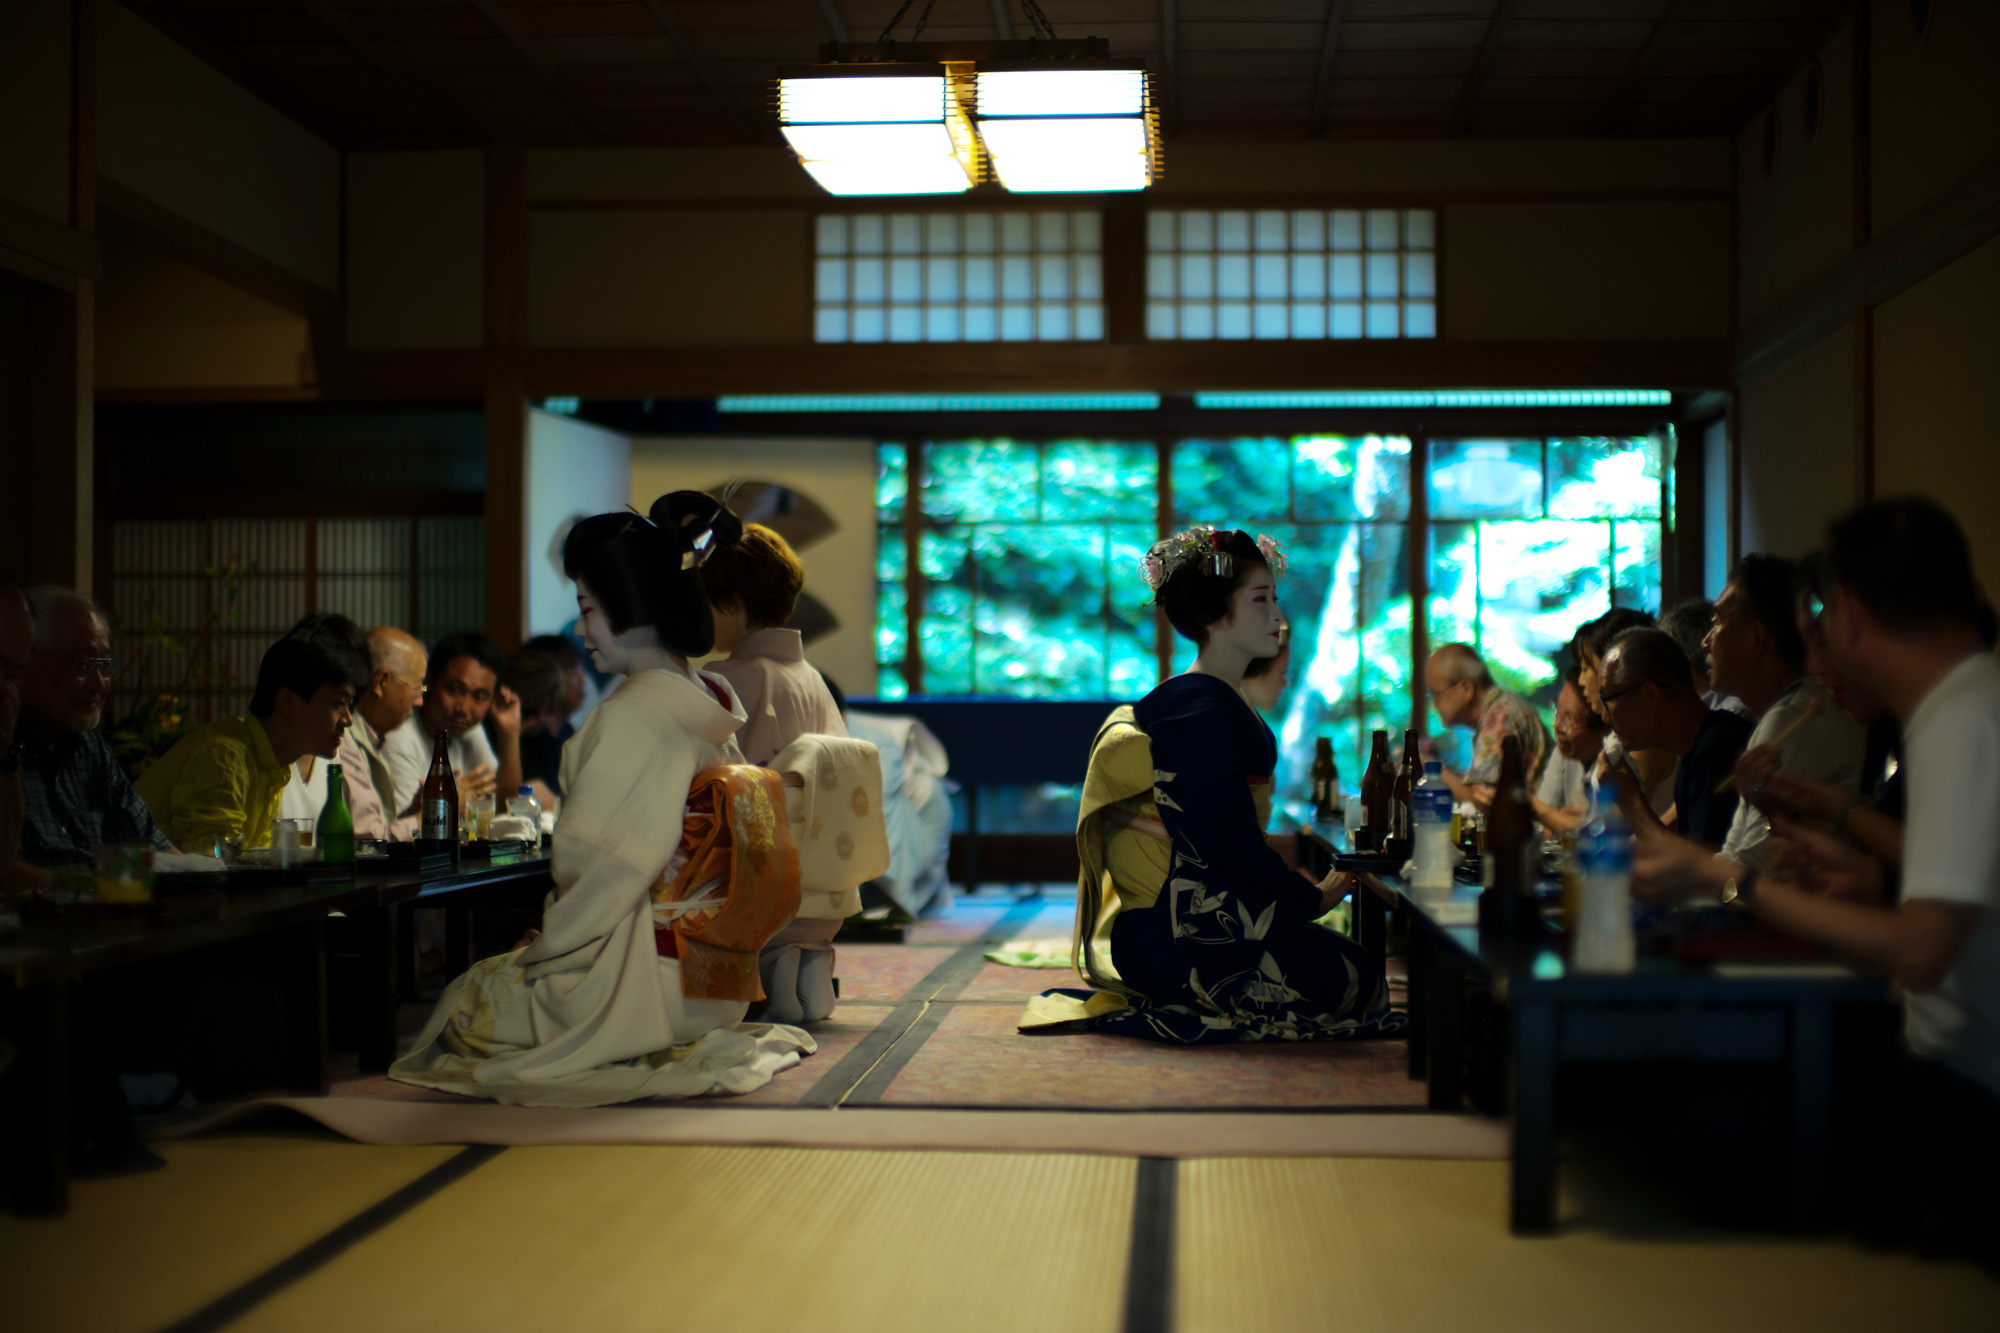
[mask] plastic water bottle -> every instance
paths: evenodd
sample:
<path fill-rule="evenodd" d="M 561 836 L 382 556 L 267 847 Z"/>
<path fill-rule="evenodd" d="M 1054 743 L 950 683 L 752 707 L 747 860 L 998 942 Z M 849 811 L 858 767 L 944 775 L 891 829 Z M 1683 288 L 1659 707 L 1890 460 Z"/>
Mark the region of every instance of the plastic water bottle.
<path fill-rule="evenodd" d="M 530 846 L 539 846 L 542 826 L 540 805 L 534 797 L 532 787 L 524 785 L 518 788 L 517 795 L 508 801 L 508 811 L 510 815 L 525 817 L 529 820 L 533 835 Z"/>
<path fill-rule="evenodd" d="M 1599 817 L 1586 826 L 1578 840 L 1577 854 L 1582 870 L 1581 910 L 1572 926 L 1571 965 L 1577 972 L 1624 973 L 1634 969 L 1635 945 L 1630 903 L 1633 851 L 1631 828 L 1615 805 L 1605 804 Z"/>
<path fill-rule="evenodd" d="M 1411 801 L 1414 867 L 1412 888 L 1420 890 L 1450 890 L 1453 882 L 1451 838 L 1454 797 L 1441 775 L 1441 762 L 1424 763 L 1424 776 L 1413 790 Z"/>

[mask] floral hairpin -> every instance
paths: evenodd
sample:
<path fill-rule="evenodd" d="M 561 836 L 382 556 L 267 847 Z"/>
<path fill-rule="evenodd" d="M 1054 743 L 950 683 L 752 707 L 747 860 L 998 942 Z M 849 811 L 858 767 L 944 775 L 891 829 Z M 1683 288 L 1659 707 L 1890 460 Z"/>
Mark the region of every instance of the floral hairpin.
<path fill-rule="evenodd" d="M 1288 559 L 1281 543 L 1269 535 L 1260 533 L 1256 539 L 1256 544 L 1270 569 L 1274 580 L 1282 575 L 1288 564 Z"/>
<path fill-rule="evenodd" d="M 1175 533 L 1155 544 L 1141 560 L 1141 573 L 1149 589 L 1157 593 L 1181 566 L 1191 559 L 1202 559 L 1204 573 L 1216 577 L 1234 577 L 1236 560 L 1226 545 L 1228 532 L 1207 526 L 1198 526 Z M 1260 534 L 1255 542 L 1275 578 L 1282 574 L 1288 562 L 1282 545 L 1268 534 Z"/>

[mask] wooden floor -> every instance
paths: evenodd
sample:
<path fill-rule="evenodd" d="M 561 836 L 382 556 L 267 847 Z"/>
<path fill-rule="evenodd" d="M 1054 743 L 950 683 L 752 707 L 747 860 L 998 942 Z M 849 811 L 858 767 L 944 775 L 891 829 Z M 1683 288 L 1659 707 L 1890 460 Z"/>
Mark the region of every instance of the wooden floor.
<path fill-rule="evenodd" d="M 1966 1267 L 1865 1252 L 1845 1243 L 1722 1234 L 1681 1225 L 1653 1201 L 1578 1170 L 1559 1236 L 1518 1241 L 1505 1232 L 1505 1163 L 1337 1158 L 1162 1161 L 1099 1156 L 678 1146 L 391 1147 L 355 1145 L 312 1127 L 256 1125 L 161 1146 L 167 1170 L 76 1185 L 72 1215 L 52 1222 L 0 1218 L 0 1294 L 8 1330 L 383 1329 L 1073 1330 L 1603 1330 L 1982 1330 L 2000 1328 L 2000 1285 Z"/>

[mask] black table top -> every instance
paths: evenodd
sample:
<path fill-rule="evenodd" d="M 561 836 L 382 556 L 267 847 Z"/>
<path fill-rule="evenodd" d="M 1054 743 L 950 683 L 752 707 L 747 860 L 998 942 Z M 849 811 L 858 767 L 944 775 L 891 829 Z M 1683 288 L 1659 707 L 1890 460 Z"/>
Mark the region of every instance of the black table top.
<path fill-rule="evenodd" d="M 255 888 L 222 889 L 202 904 L 171 912 L 133 908 L 73 907 L 25 922 L 16 937 L 0 942 L 0 975 L 23 987 L 169 955 L 310 920 L 335 912 L 407 902 L 458 891 L 548 876 L 550 861 L 545 854 L 497 864 L 471 863 L 443 874 L 363 870 L 351 879 L 318 880 Z"/>

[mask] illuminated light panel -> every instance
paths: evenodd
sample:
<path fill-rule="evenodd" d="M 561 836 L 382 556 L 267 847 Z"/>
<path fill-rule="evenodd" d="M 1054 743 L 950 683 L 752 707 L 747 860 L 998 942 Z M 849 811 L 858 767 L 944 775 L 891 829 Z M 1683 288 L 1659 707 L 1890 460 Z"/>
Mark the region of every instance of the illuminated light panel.
<path fill-rule="evenodd" d="M 1153 182 L 1158 130 L 1149 110 L 1145 73 L 1136 69 L 1071 69 L 1057 70 L 980 71 L 977 76 L 977 127 L 998 179 L 1011 192 L 1084 192 L 1141 190 Z"/>
<path fill-rule="evenodd" d="M 1049 411 L 1153 411 L 1159 407 L 1159 395 L 1151 393 L 1113 393 L 1105 394 L 787 395 L 726 395 L 717 400 L 718 413 L 773 413 Z"/>
<path fill-rule="evenodd" d="M 969 189 L 979 174 L 977 144 L 948 77 L 942 73 L 910 73 L 897 75 L 790 77 L 780 79 L 780 119 L 782 131 L 806 170 L 831 194 L 839 196 L 956 193 Z"/>
<path fill-rule="evenodd" d="M 1655 389 L 1554 389 L 1546 390 L 1350 391 L 1224 392 L 1196 393 L 1197 408 L 1230 410 L 1314 408 L 1535 408 L 1664 406 L 1672 404 L 1671 391 Z"/>

